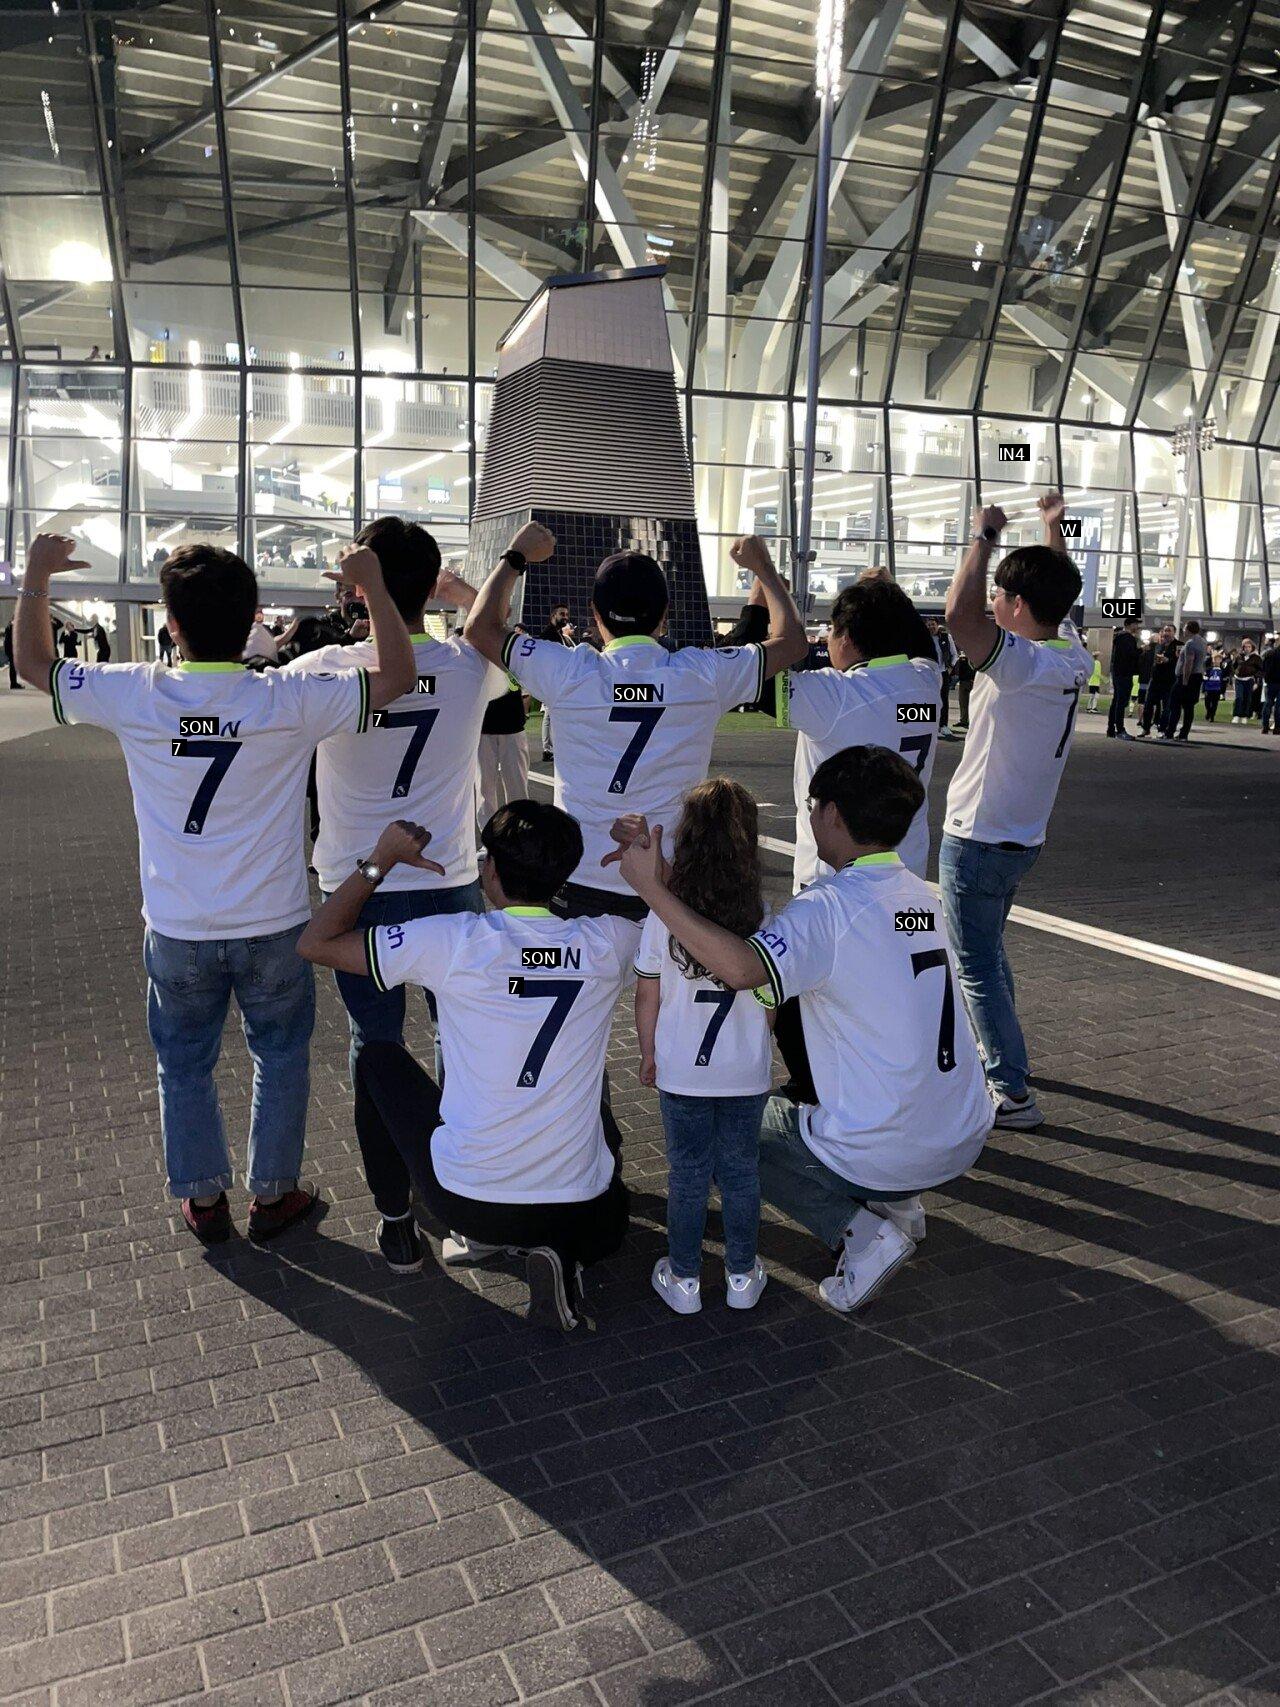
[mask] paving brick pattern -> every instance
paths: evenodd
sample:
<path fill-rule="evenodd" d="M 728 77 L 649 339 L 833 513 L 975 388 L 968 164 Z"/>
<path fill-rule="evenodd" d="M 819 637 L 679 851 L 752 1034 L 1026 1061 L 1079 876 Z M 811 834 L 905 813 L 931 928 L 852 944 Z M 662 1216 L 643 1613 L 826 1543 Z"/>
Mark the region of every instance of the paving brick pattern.
<path fill-rule="evenodd" d="M 964 1184 L 929 1198 L 930 1235 L 918 1258 L 856 1324 L 832 1316 L 813 1297 L 826 1261 L 810 1240 L 771 1220 L 762 1239 L 773 1281 L 753 1316 L 725 1311 L 716 1246 L 701 1317 L 674 1319 L 647 1288 L 665 1210 L 661 1135 L 621 1027 L 611 1069 L 635 1195 L 635 1228 L 623 1253 L 592 1278 L 593 1331 L 566 1341 L 527 1329 L 518 1270 L 392 1278 L 369 1253 L 373 1217 L 358 1169 L 344 1083 L 345 1021 L 325 987 L 316 1042 L 310 1165 L 331 1205 L 324 1221 L 261 1252 L 241 1240 L 207 1254 L 180 1232 L 162 1189 L 153 1069 L 144 1028 L 132 822 L 114 744 L 82 729 L 15 740 L 0 753 L 0 1115 L 5 1175 L 0 1354 L 0 1697 L 27 1707 L 113 1707 L 198 1700 L 226 1707 L 347 1702 L 473 1707 L 526 1700 L 622 1707 L 705 1700 L 736 1707 L 878 1700 L 885 1707 L 1280 1703 L 1280 1283 L 1274 1004 L 1045 938 L 1015 934 L 1012 945 L 1052 1123 L 1040 1135 L 1000 1135 Z M 220 1072 L 232 1133 L 244 1130 L 247 1065 L 233 1028 Z"/>

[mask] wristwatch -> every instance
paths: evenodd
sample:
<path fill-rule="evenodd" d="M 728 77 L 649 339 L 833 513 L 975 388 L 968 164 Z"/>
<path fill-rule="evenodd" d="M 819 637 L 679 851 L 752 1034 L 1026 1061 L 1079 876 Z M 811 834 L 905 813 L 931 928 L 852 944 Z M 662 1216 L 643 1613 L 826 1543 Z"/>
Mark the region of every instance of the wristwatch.
<path fill-rule="evenodd" d="M 984 542 L 993 545 L 999 542 L 1000 536 L 999 530 L 991 526 L 988 526 L 983 528 L 978 538 Z"/>
<path fill-rule="evenodd" d="M 385 876 L 384 870 L 371 859 L 356 861 L 356 869 L 363 879 L 375 888 L 380 885 Z"/>
<path fill-rule="evenodd" d="M 527 565 L 527 559 L 524 553 L 514 548 L 508 548 L 502 555 L 500 561 L 508 563 L 517 574 L 523 573 Z"/>

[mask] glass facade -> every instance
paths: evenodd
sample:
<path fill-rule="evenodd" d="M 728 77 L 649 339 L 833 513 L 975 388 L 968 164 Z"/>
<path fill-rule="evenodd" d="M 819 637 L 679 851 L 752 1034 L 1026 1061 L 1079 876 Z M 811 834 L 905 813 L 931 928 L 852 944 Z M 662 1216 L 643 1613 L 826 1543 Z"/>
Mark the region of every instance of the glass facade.
<path fill-rule="evenodd" d="M 808 347 L 810 201 L 817 130 L 813 61 L 817 0 L 20 0 L 0 14 L 0 506 L 8 562 L 44 527 L 78 535 L 86 593 L 142 594 L 175 544 L 203 537 L 243 549 L 272 595 L 307 588 L 363 519 L 392 510 L 422 519 L 459 556 L 485 444 L 496 339 L 546 276 L 661 261 L 711 593 L 737 591 L 726 542 L 742 530 L 775 536 L 785 557 L 794 534 Z M 1179 574 L 1187 612 L 1270 618 L 1280 574 L 1280 152 L 1280 0 L 983 4 L 934 0 L 856 0 L 844 10 L 822 334 L 812 585 L 822 598 L 868 564 L 887 563 L 916 597 L 941 598 L 978 500 L 1003 504 L 1013 542 L 1035 536 L 1035 493 L 1061 481 L 1079 528 L 1087 597 L 1143 595 L 1151 612 L 1170 606 Z"/>

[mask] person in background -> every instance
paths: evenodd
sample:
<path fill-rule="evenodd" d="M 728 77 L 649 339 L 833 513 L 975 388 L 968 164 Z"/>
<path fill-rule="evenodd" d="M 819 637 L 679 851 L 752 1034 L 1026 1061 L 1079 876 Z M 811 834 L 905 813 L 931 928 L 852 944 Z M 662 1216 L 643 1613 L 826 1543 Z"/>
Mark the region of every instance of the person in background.
<path fill-rule="evenodd" d="M 572 622 L 568 607 L 561 605 L 553 608 L 548 622 L 542 631 L 540 638 L 551 643 L 571 648 L 577 644 L 576 630 Z M 542 711 L 541 730 L 542 758 L 544 762 L 551 762 L 554 756 L 553 747 L 553 735 L 550 710 L 545 704 Z"/>
<path fill-rule="evenodd" d="M 700 1270 L 709 1191 L 714 1180 L 721 1198 L 728 1307 L 749 1310 L 758 1300 L 768 1280 L 757 1253 L 760 1200 L 758 1161 L 760 1125 L 772 1078 L 769 1020 L 765 1007 L 748 992 L 726 989 L 650 912 L 636 957 L 635 1019 L 641 1054 L 640 1083 L 658 1088 L 669 1170 L 667 1219 L 668 1255 L 659 1259 L 651 1275 L 654 1289 L 677 1314 L 701 1310 Z M 715 777 L 688 792 L 674 838 L 667 890 L 695 913 L 739 937 L 750 937 L 764 921 L 756 800 L 739 782 Z"/>
<path fill-rule="evenodd" d="M 95 661 L 100 664 L 110 662 L 112 650 L 108 634 L 100 621 L 95 620 L 91 627 L 85 631 L 94 644 L 95 652 Z"/>
<path fill-rule="evenodd" d="M 172 666 L 174 654 L 174 643 L 167 624 L 161 624 L 156 634 L 156 645 L 160 660 L 167 666 Z"/>
<path fill-rule="evenodd" d="M 1272 635 L 1261 654 L 1262 710 L 1261 732 L 1280 736 L 1280 637 Z"/>
<path fill-rule="evenodd" d="M 1133 739 L 1125 729 L 1125 715 L 1139 668 L 1140 656 L 1138 636 L 1141 619 L 1130 617 L 1113 634 L 1110 664 L 1112 695 L 1108 716 L 1107 736 L 1128 741 Z"/>
<path fill-rule="evenodd" d="M 3 644 L 4 654 L 8 670 L 10 689 L 14 691 L 24 691 L 24 684 L 19 680 L 16 669 L 13 636 L 13 623 L 9 622 L 5 627 L 3 634 Z"/>
<path fill-rule="evenodd" d="M 479 742 L 477 794 L 477 818 L 481 830 L 501 805 L 528 797 L 529 754 L 526 730 L 527 700 L 515 678 L 506 676 L 506 690 L 489 701 L 484 714 Z"/>
<path fill-rule="evenodd" d="M 1241 643 L 1235 665 L 1235 693 L 1232 724 L 1247 724 L 1252 717 L 1255 692 L 1262 680 L 1262 668 L 1253 639 L 1245 637 Z"/>
<path fill-rule="evenodd" d="M 1150 735 L 1153 723 L 1159 733 L 1163 726 L 1173 688 L 1179 644 L 1173 624 L 1165 624 L 1151 643 L 1152 664 L 1143 704 L 1143 709 L 1139 734 L 1144 738 Z"/>
<path fill-rule="evenodd" d="M 423 1266 L 410 1189 L 451 1232 L 441 1251 L 446 1263 L 475 1262 L 512 1249 L 525 1253 L 531 1322 L 570 1331 L 579 1324 L 581 1269 L 617 1251 L 629 1225 L 629 1197 L 617 1162 L 621 1135 L 599 1096 L 611 1023 L 618 997 L 633 979 L 634 928 L 618 917 L 557 919 L 548 904 L 582 858 L 582 833 L 570 815 L 545 802 L 523 800 L 501 807 L 484 829 L 483 890 L 492 908 L 358 929 L 358 920 L 381 876 L 402 864 L 423 867 L 429 832 L 404 820 L 386 827 L 366 864 L 354 871 L 316 913 L 299 941 L 299 954 L 349 977 L 368 976 L 381 991 L 412 982 L 436 991 L 447 1071 L 442 1087 L 397 1042 L 369 1042 L 359 1054 L 356 1078 L 356 1129 L 368 1184 L 381 1217 L 377 1238 L 389 1267 L 400 1273 Z M 531 970 L 539 966 L 558 969 L 546 978 Z"/>
<path fill-rule="evenodd" d="M 962 738 L 950 728 L 950 692 L 956 655 L 956 650 L 947 631 L 936 618 L 927 618 L 926 625 L 932 638 L 941 674 L 941 719 L 938 729 L 938 739 L 954 740 Z"/>
<path fill-rule="evenodd" d="M 1196 620 L 1185 623 L 1183 643 L 1176 662 L 1174 683 L 1169 698 L 1169 705 L 1161 735 L 1162 739 L 1188 741 L 1195 706 L 1199 698 L 1209 649 Z M 1175 734 L 1175 728 L 1180 715 L 1182 721 L 1181 730 Z"/>
<path fill-rule="evenodd" d="M 247 639 L 243 656 L 245 662 L 261 661 L 262 664 L 275 664 L 278 660 L 278 648 L 276 639 L 266 624 L 262 608 L 258 608 L 255 613 L 254 620 Z"/>
<path fill-rule="evenodd" d="M 1224 686 L 1221 652 L 1214 652 L 1204 674 L 1204 704 L 1206 721 L 1211 723 L 1215 721 Z"/>
<path fill-rule="evenodd" d="M 371 551 L 348 547 L 340 573 L 363 586 L 381 626 L 377 668 L 306 677 L 246 670 L 241 659 L 259 596 L 254 574 L 238 555 L 209 545 L 181 547 L 160 574 L 168 624 L 183 657 L 181 669 L 168 670 L 157 662 L 101 665 L 55 659 L 47 625 L 50 577 L 79 567 L 72 537 L 41 535 L 32 544 L 15 628 L 19 670 L 30 685 L 50 694 L 57 722 L 94 725 L 114 732 L 124 749 L 138 829 L 148 985 L 148 1024 L 157 1057 L 160 1116 L 169 1189 L 189 1230 L 204 1243 L 225 1242 L 233 1227 L 226 1193 L 233 1176 L 214 1076 L 233 992 L 254 1066 L 248 1165 L 250 1239 L 267 1240 L 313 1212 L 319 1192 L 299 1179 L 305 1139 L 315 982 L 295 949 L 311 909 L 301 828 L 308 759 L 318 742 L 345 729 L 362 734 L 373 710 L 406 693 L 414 679 L 413 651 Z"/>
<path fill-rule="evenodd" d="M 974 669 L 964 654 L 960 652 L 957 656 L 952 673 L 957 695 L 957 714 L 955 728 L 957 733 L 968 734 L 971 694 L 976 675 Z"/>
<path fill-rule="evenodd" d="M 948 790 L 939 863 L 939 880 L 946 921 L 969 1011 L 984 1052 L 997 1125 L 1030 1131 L 1045 1120 L 1028 1082 L 1027 1046 L 1018 1017 L 1004 931 L 1020 884 L 1038 859 L 1072 742 L 1080 694 L 1089 677 L 1089 655 L 1076 635 L 1059 633 L 1081 592 L 1081 576 L 1067 553 L 1061 525 L 1065 507 L 1061 493 L 1052 492 L 1039 499 L 1047 543 L 1013 550 L 997 565 L 991 613 L 986 608 L 989 562 L 1007 518 L 997 506 L 976 512 L 973 543 L 947 594 L 949 629 L 977 669 L 970 737 Z"/>
<path fill-rule="evenodd" d="M 1088 690 L 1087 713 L 1094 714 L 1098 709 L 1098 699 L 1102 683 L 1102 670 L 1100 656 L 1091 653 L 1092 665 L 1088 683 Z"/>
<path fill-rule="evenodd" d="M 79 654 L 79 639 L 80 631 L 68 620 L 61 625 L 58 635 L 58 643 L 61 654 L 64 659 L 76 659 Z"/>

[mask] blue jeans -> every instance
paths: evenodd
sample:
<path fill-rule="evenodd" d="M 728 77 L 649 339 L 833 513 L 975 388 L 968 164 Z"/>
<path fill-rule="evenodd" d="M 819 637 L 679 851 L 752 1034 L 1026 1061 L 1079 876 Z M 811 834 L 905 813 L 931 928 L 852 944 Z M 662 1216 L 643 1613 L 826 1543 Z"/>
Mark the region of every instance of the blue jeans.
<path fill-rule="evenodd" d="M 407 994 L 404 985 L 380 993 L 372 979 L 366 976 L 339 971 L 334 973 L 338 990 L 349 1016 L 351 1039 L 349 1057 L 350 1076 L 354 1088 L 356 1059 L 365 1042 L 375 1041 L 403 1044 Z M 483 893 L 478 878 L 450 889 L 375 892 L 364 905 L 355 928 L 402 923 L 434 915 L 484 911 Z M 435 1006 L 429 993 L 428 1002 L 434 1019 Z M 437 1043 L 437 1079 L 441 1065 Z"/>
<path fill-rule="evenodd" d="M 1016 1014 L 1014 983 L 1002 936 L 1020 882 L 1038 859 L 1041 848 L 1005 849 L 993 844 L 943 834 L 939 855 L 939 880 L 945 918 L 968 1011 L 984 1053 L 988 1082 L 1002 1094 L 1019 1100 L 1027 1094 L 1028 1061 L 1025 1040 Z"/>
<path fill-rule="evenodd" d="M 1252 678 L 1236 679 L 1233 715 L 1247 719 L 1250 714 L 1254 691 L 1254 682 Z"/>
<path fill-rule="evenodd" d="M 171 938 L 147 929 L 143 956 L 148 976 L 148 1025 L 157 1056 L 160 1105 L 169 1192 L 179 1198 L 211 1195 L 229 1187 L 234 1178 L 213 1077 L 232 993 L 240 1009 L 245 1040 L 254 1065 L 247 1179 L 250 1192 L 271 1198 L 294 1187 L 301 1167 L 309 1092 L 309 1045 L 314 1022 L 314 980 L 311 966 L 295 953 L 302 925 L 271 936 L 202 941 Z"/>
<path fill-rule="evenodd" d="M 886 1192 L 859 1186 L 834 1171 L 808 1148 L 800 1131 L 800 1107 L 786 1098 L 775 1094 L 767 1099 L 760 1136 L 759 1157 L 760 1189 L 766 1201 L 809 1230 L 833 1250 L 839 1243 L 842 1232 L 858 1209 L 868 1202 L 904 1200 L 915 1194 Z"/>
<path fill-rule="evenodd" d="M 669 1170 L 667 1227 L 671 1271 L 680 1278 L 698 1277 L 710 1186 L 713 1178 L 720 1192 L 725 1240 L 725 1268 L 731 1275 L 751 1272 L 756 1261 L 760 1203 L 757 1157 L 761 1120 L 768 1093 L 737 1097 L 696 1097 L 659 1091 Z"/>

